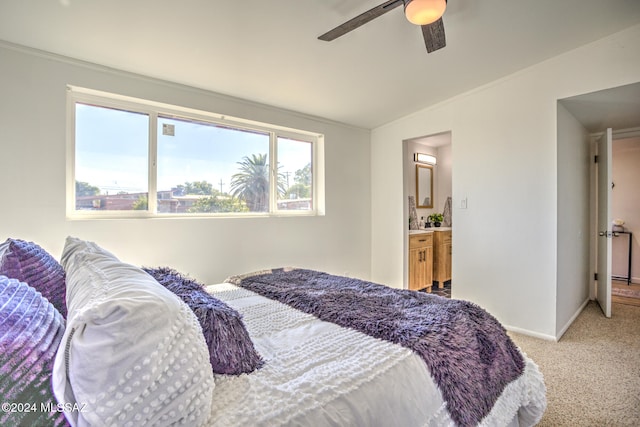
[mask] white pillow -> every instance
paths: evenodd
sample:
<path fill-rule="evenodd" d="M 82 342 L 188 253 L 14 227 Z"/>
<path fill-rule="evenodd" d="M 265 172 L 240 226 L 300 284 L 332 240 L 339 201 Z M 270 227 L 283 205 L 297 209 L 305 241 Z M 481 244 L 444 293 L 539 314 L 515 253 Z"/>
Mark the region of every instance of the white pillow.
<path fill-rule="evenodd" d="M 62 264 L 66 271 L 68 316 L 66 330 L 55 359 L 52 382 L 55 394 L 72 426 L 99 425 L 133 426 L 181 424 L 190 425 L 202 425 L 209 416 L 214 382 L 207 348 L 200 325 L 192 311 L 179 298 L 159 284 L 149 275 L 137 267 L 120 262 L 115 256 L 93 243 L 69 237 L 66 242 L 62 257 Z"/>

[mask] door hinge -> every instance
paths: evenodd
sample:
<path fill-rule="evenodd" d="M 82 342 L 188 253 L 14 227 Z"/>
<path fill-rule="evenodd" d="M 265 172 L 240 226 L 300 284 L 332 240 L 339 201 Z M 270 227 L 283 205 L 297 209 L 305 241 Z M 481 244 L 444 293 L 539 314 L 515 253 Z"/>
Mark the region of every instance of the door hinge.
<path fill-rule="evenodd" d="M 598 278 L 598 273 L 594 273 L 594 280 L 596 280 L 597 282 Z"/>
<path fill-rule="evenodd" d="M 598 163 L 599 156 L 597 155 L 595 155 L 594 158 L 594 163 Z"/>

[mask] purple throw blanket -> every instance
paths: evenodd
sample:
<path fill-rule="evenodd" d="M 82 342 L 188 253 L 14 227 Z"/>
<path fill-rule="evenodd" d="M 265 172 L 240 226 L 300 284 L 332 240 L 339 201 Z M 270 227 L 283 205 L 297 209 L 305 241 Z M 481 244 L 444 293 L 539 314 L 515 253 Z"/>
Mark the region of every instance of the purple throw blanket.
<path fill-rule="evenodd" d="M 523 374 L 525 363 L 522 356 L 497 320 L 480 307 L 470 302 L 448 299 L 420 292 L 397 289 L 360 280 L 303 269 L 277 269 L 272 271 L 229 277 L 228 282 L 281 302 L 323 320 L 356 330 L 374 337 L 396 343 L 412 350 L 422 357 L 441 392 L 452 420 L 462 427 L 476 425 L 490 412 L 506 385 Z"/>

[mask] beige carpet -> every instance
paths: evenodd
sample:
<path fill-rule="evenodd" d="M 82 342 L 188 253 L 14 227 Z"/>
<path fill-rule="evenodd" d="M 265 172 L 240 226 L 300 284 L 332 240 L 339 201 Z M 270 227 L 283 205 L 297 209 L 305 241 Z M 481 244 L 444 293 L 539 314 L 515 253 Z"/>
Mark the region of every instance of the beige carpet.
<path fill-rule="evenodd" d="M 618 304 L 612 304 L 612 318 L 606 319 L 596 302 L 590 302 L 558 342 L 546 341 L 515 333 L 508 333 L 517 345 L 538 364 L 544 376 L 547 389 L 548 408 L 539 426 L 580 426 L 640 426 L 640 307 Z"/>

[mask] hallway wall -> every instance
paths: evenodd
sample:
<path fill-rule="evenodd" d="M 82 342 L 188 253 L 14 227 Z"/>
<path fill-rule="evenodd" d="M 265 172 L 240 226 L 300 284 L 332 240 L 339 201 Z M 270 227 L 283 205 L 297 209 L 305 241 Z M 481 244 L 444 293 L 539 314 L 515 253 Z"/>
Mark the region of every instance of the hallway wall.
<path fill-rule="evenodd" d="M 613 181 L 615 185 L 612 192 L 612 215 L 614 219 L 619 218 L 625 221 L 625 229 L 634 233 L 632 241 L 632 282 L 640 284 L 640 193 L 637 189 L 640 182 L 640 137 L 614 140 L 612 149 L 613 157 Z M 612 276 L 627 276 L 628 256 L 628 241 L 626 236 L 621 236 L 612 240 Z"/>

